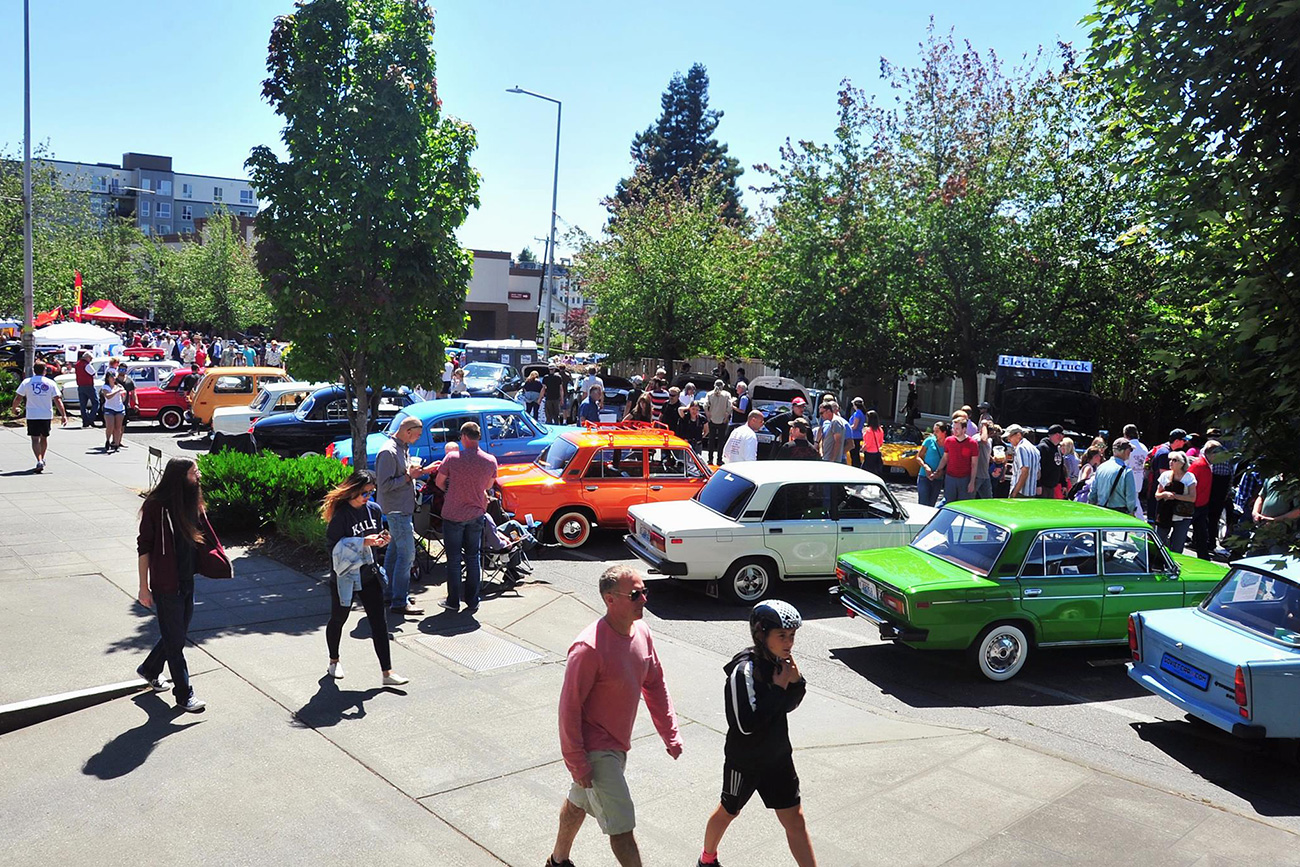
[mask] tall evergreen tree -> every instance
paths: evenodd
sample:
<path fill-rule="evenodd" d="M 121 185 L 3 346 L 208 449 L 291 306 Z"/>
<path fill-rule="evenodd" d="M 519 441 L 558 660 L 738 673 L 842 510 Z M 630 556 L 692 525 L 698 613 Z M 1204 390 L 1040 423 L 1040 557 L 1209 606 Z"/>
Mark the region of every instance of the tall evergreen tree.
<path fill-rule="evenodd" d="M 696 62 L 685 76 L 675 72 L 661 99 L 662 113 L 656 122 L 634 137 L 630 152 L 637 167 L 645 167 L 654 183 L 677 183 L 688 198 L 697 179 L 707 177 L 714 186 L 713 192 L 723 201 L 722 217 L 733 225 L 743 222 L 745 215 L 736 181 L 742 172 L 737 159 L 728 155 L 728 147 L 713 137 L 724 112 L 709 108 L 707 69 Z M 636 188 L 628 178 L 619 182 L 616 197 L 624 205 L 630 202 Z"/>

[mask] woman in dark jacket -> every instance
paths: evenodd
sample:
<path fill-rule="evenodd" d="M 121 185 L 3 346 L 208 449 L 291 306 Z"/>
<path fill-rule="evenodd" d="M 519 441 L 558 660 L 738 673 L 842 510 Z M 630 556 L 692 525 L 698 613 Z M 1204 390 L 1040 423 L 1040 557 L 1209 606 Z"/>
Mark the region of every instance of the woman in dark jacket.
<path fill-rule="evenodd" d="M 172 688 L 178 708 L 195 714 L 204 710 L 206 703 L 194 696 L 183 652 L 194 607 L 194 581 L 196 573 L 213 578 L 232 578 L 231 564 L 206 515 L 200 484 L 200 472 L 196 463 L 187 457 L 170 459 L 157 485 L 145 496 L 137 542 L 139 573 L 139 602 L 156 613 L 161 637 L 137 672 L 157 693 Z M 171 673 L 171 683 L 161 678 L 165 662 Z"/>

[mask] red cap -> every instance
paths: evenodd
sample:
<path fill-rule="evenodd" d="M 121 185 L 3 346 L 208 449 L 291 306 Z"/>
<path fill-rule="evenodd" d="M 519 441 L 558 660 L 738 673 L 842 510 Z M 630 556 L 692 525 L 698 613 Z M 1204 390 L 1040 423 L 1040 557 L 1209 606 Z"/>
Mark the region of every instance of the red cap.
<path fill-rule="evenodd" d="M 799 405 L 806 405 L 806 400 L 801 397 L 796 396 L 792 401 L 792 405 L 798 406 Z"/>

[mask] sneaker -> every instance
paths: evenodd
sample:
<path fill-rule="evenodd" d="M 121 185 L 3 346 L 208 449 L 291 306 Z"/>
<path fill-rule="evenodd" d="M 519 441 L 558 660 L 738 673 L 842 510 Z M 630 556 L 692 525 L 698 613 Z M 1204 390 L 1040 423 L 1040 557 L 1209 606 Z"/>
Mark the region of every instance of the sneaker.
<path fill-rule="evenodd" d="M 409 683 L 409 679 L 400 675 L 393 673 L 391 673 L 383 676 L 382 682 L 384 686 L 400 686 Z"/>
<path fill-rule="evenodd" d="M 137 668 L 136 672 L 138 676 L 145 680 L 154 692 L 164 692 L 172 688 L 172 683 L 168 680 L 164 679 L 161 674 L 151 679 L 145 675 L 141 668 Z"/>
<path fill-rule="evenodd" d="M 206 703 L 192 695 L 184 702 L 178 702 L 175 708 L 190 713 L 200 713 L 204 711 L 206 707 Z"/>
<path fill-rule="evenodd" d="M 545 867 L 576 867 L 571 860 L 567 859 L 557 862 L 550 856 L 548 856 Z"/>
<path fill-rule="evenodd" d="M 715 859 L 713 862 L 706 864 L 702 859 L 697 861 L 697 867 L 722 867 L 721 862 Z"/>
<path fill-rule="evenodd" d="M 38 460 L 35 467 L 35 472 L 39 473 L 43 472 L 46 463 L 42 460 Z"/>
<path fill-rule="evenodd" d="M 443 600 L 438 603 L 439 606 L 444 609 L 453 613 L 457 613 L 459 610 L 459 603 L 453 603 L 447 600 Z"/>
<path fill-rule="evenodd" d="M 390 609 L 391 613 L 409 616 L 418 616 L 424 614 L 424 610 L 414 605 L 408 603 L 407 605 L 400 607 L 395 607 Z"/>
<path fill-rule="evenodd" d="M 478 604 L 465 609 L 464 613 L 472 616 L 478 613 L 479 608 Z"/>
<path fill-rule="evenodd" d="M 340 662 L 331 662 L 328 667 L 328 672 L 329 676 L 335 679 L 343 679 L 345 675 L 343 667 Z"/>

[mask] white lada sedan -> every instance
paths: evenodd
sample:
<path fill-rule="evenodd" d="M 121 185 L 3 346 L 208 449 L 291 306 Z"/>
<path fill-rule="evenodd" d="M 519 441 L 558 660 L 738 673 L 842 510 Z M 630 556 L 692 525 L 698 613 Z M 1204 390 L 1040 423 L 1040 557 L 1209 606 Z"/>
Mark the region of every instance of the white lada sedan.
<path fill-rule="evenodd" d="M 930 507 L 899 504 L 879 476 L 847 465 L 805 460 L 730 463 L 719 469 L 691 501 L 642 503 L 628 509 L 629 532 L 624 544 L 655 573 L 687 581 L 705 581 L 707 593 L 749 605 L 771 592 L 777 580 L 834 580 L 836 557 L 851 551 L 906 545 L 937 511 Z"/>

